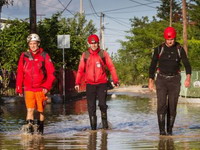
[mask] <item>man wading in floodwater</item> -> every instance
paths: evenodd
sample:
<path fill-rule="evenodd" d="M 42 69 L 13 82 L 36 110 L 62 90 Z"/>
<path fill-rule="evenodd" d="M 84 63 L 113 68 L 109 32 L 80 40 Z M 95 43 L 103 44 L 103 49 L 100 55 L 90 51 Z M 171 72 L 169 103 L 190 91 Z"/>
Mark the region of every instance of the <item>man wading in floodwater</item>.
<path fill-rule="evenodd" d="M 106 73 L 106 67 L 108 68 L 112 76 L 113 81 L 115 85 L 115 86 L 119 86 L 118 78 L 116 72 L 116 71 L 111 59 L 106 51 L 99 48 L 99 39 L 97 35 L 90 35 L 88 38 L 88 42 L 89 46 L 88 51 L 84 52 L 81 57 L 77 74 L 76 80 L 76 84 L 75 89 L 79 91 L 79 87 L 81 79 L 81 78 L 85 72 L 86 90 L 86 92 L 90 122 L 92 130 L 96 130 L 97 125 L 96 106 L 96 101 L 98 98 L 99 102 L 99 105 L 101 112 L 102 123 L 103 129 L 108 129 L 107 114 L 106 95 L 107 97 L 107 85 L 108 79 Z"/>
<path fill-rule="evenodd" d="M 177 105 L 180 91 L 181 82 L 180 69 L 180 65 L 181 67 L 180 61 L 182 61 L 184 65 L 186 72 L 186 79 L 184 84 L 186 88 L 190 86 L 191 71 L 191 67 L 184 49 L 183 48 L 177 41 L 176 43 L 176 30 L 172 27 L 168 27 L 164 30 L 164 34 L 165 42 L 156 48 L 155 48 L 151 63 L 149 70 L 149 89 L 152 90 L 154 89 L 154 82 L 155 72 L 157 71 L 156 85 L 157 99 L 157 108 L 158 122 L 160 133 L 160 135 L 172 135 L 172 129 L 175 121 Z M 166 134 L 165 127 L 165 119 L 167 113 L 167 132 Z"/>
<path fill-rule="evenodd" d="M 25 101 L 27 109 L 27 115 L 26 119 L 28 128 L 28 133 L 33 134 L 34 130 L 33 126 L 34 122 L 34 110 L 36 109 L 39 113 L 39 117 L 37 121 L 37 133 L 39 134 L 43 134 L 44 126 L 44 108 L 46 103 L 47 97 L 44 95 L 51 89 L 54 78 L 55 80 L 54 71 L 55 71 L 54 66 L 51 60 L 49 55 L 43 49 L 39 47 L 40 45 L 40 37 L 36 34 L 31 34 L 27 37 L 27 41 L 29 48 L 27 52 L 23 52 L 20 57 L 18 65 L 17 75 L 16 88 L 16 92 L 19 93 L 19 96 L 23 96 L 23 91 L 25 96 Z"/>

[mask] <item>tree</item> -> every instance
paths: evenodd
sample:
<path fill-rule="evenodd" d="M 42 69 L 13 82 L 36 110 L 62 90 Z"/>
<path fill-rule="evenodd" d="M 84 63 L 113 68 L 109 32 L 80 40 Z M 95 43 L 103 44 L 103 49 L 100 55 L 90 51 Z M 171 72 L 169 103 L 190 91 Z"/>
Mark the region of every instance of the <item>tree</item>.
<path fill-rule="evenodd" d="M 2 76 L 3 80 L 2 79 L 3 85 L 3 94 L 9 87 L 7 86 L 9 86 L 12 73 L 16 74 L 15 73 L 17 66 L 17 62 L 19 58 L 20 53 L 28 48 L 25 40 L 28 34 L 29 26 L 27 22 L 20 20 L 16 20 L 12 21 L 8 20 L 7 22 L 7 26 L 3 29 L 5 30 L 0 31 L 0 71 L 2 72 Z"/>
<path fill-rule="evenodd" d="M 188 12 L 189 14 L 190 23 L 198 26 L 199 28 L 200 26 L 200 22 L 199 24 L 200 16 L 200 12 L 199 14 L 200 10 L 200 1 L 198 0 L 190 0 L 192 1 L 188 4 L 189 6 Z"/>
<path fill-rule="evenodd" d="M 1 0 L 0 3 L 0 18 L 1 20 L 2 7 L 5 5 L 13 5 L 13 0 Z"/>
<path fill-rule="evenodd" d="M 157 6 L 157 17 L 158 17 L 162 20 L 168 20 L 169 22 L 170 16 L 170 0 L 161 0 L 161 4 L 158 8 Z M 180 4 L 177 3 L 176 0 L 172 0 L 172 22 L 178 22 L 182 19 L 181 15 L 182 16 L 181 8 Z"/>
<path fill-rule="evenodd" d="M 88 21 L 86 20 L 84 15 L 77 14 L 72 18 L 60 18 L 60 14 L 58 13 L 54 15 L 49 20 L 48 18 L 43 20 L 38 26 L 38 32 L 41 37 L 42 41 L 42 47 L 51 54 L 52 58 L 52 60 L 54 60 L 57 67 L 59 69 L 62 65 L 62 50 L 57 48 L 57 35 L 67 34 L 70 35 L 70 48 L 65 50 L 66 66 L 71 69 L 77 69 L 78 61 L 79 63 L 80 54 L 87 49 L 87 37 L 91 34 L 96 32 L 97 31 L 93 24 L 92 20 Z"/>
<path fill-rule="evenodd" d="M 72 18 L 64 19 L 66 18 L 60 18 L 60 13 L 54 14 L 51 18 L 47 18 L 41 21 L 38 26 L 38 33 L 41 38 L 41 46 L 50 54 L 52 59 L 55 63 L 57 69 L 62 66 L 62 51 L 57 48 L 57 35 L 62 34 L 69 34 L 71 38 L 71 43 L 70 41 L 71 48 L 65 50 L 66 59 L 67 67 L 71 69 L 77 69 L 77 67 L 81 53 L 87 49 L 87 44 L 86 40 L 89 34 L 96 32 L 96 29 L 91 21 L 87 21 L 84 16 L 76 15 Z M 0 32 L 0 70 L 3 74 L 3 87 L 4 91 L 6 91 L 10 82 L 12 72 L 16 73 L 15 72 L 17 68 L 17 64 L 20 54 L 28 49 L 28 47 L 26 39 L 29 34 L 29 23 L 25 20 L 16 20 L 18 19 L 12 21 L 8 19 L 6 27 Z"/>
<path fill-rule="evenodd" d="M 134 18 L 130 20 L 132 26 L 129 32 L 129 36 L 126 37 L 127 41 L 121 41 L 122 48 L 118 51 L 118 55 L 115 62 L 117 67 L 118 73 L 122 83 L 127 84 L 137 84 L 146 83 L 148 76 L 149 65 L 151 60 L 152 52 L 153 54 L 153 49 L 163 42 L 164 42 L 163 35 L 163 31 L 166 27 L 167 21 L 159 21 L 155 20 L 151 22 L 149 22 L 148 17 L 142 17 L 141 19 L 137 18 Z M 177 29 L 178 35 L 177 40 L 181 39 L 182 28 L 181 24 L 174 24 L 175 28 Z"/>

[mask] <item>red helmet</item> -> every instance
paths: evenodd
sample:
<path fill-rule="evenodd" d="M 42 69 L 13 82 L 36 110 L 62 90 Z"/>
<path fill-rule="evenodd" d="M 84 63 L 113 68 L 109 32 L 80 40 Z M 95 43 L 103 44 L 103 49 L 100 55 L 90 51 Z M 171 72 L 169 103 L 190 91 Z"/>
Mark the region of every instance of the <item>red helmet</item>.
<path fill-rule="evenodd" d="M 93 34 L 94 35 L 90 35 L 88 38 L 88 43 L 91 44 L 95 43 L 99 43 L 99 39 L 97 35 Z"/>
<path fill-rule="evenodd" d="M 172 27 L 167 27 L 164 31 L 164 38 L 167 39 L 172 39 L 176 38 L 176 30 Z"/>

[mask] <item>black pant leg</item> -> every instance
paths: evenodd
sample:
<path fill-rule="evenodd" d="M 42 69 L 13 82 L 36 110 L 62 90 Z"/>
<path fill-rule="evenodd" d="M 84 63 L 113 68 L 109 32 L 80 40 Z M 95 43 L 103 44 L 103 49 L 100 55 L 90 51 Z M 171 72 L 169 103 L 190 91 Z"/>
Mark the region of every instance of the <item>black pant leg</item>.
<path fill-rule="evenodd" d="M 97 95 L 99 103 L 98 105 L 100 108 L 101 112 L 105 112 L 106 114 L 107 108 L 108 107 L 106 103 L 107 91 L 107 83 L 103 83 L 105 84 L 99 84 L 97 87 Z"/>
<path fill-rule="evenodd" d="M 96 93 L 97 87 L 96 85 L 87 84 L 86 87 L 86 94 L 87 100 L 88 112 L 90 116 L 96 116 L 96 95 L 97 97 Z"/>
<path fill-rule="evenodd" d="M 168 87 L 169 91 L 168 93 L 168 97 L 169 103 L 168 101 L 169 112 L 167 112 L 171 115 L 169 116 L 174 116 L 174 117 L 176 116 L 176 112 L 177 108 L 178 100 L 180 92 L 181 80 L 181 76 L 176 76 L 172 78 L 170 82 L 168 82 Z"/>
<path fill-rule="evenodd" d="M 156 80 L 156 85 L 157 101 L 157 112 L 158 116 L 160 114 L 166 114 L 167 112 L 167 105 L 168 91 L 166 83 L 166 79 L 161 76 L 159 76 L 159 73 Z"/>

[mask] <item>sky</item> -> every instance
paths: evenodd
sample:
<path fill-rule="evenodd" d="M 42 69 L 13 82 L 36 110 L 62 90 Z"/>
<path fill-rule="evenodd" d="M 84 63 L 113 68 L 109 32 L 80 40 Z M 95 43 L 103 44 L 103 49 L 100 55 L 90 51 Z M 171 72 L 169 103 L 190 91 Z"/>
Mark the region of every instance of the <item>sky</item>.
<path fill-rule="evenodd" d="M 100 23 L 100 15 L 101 11 L 104 15 L 104 23 L 105 31 L 104 29 L 105 48 L 108 48 L 108 53 L 115 53 L 122 47 L 118 40 L 126 40 L 125 36 L 129 34 L 126 31 L 130 30 L 130 18 L 136 17 L 140 18 L 143 16 L 148 16 L 151 21 L 152 16 L 156 16 L 157 11 L 156 7 L 160 5 L 159 0 L 83 0 L 83 10 L 87 20 L 92 20 L 98 30 L 96 34 L 99 35 Z M 50 18 L 54 14 L 59 11 L 63 11 L 62 17 L 73 17 L 74 14 L 80 11 L 80 0 L 36 0 L 37 20 L 40 20 L 46 18 Z M 17 19 L 15 18 L 22 19 L 29 18 L 29 4 L 30 0 L 14 0 L 13 6 L 3 6 L 2 11 L 1 17 L 11 19 Z"/>

